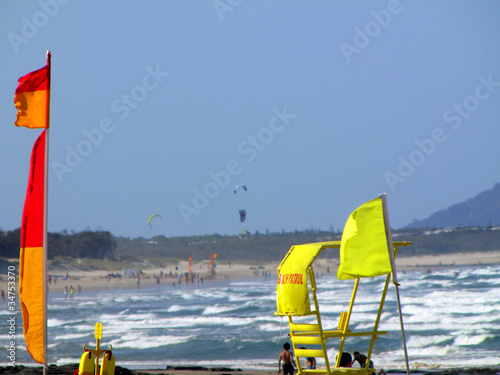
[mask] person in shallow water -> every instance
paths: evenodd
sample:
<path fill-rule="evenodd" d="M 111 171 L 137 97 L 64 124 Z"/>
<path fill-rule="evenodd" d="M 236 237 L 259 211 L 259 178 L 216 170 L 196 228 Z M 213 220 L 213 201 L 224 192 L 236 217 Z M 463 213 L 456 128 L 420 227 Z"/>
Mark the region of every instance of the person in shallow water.
<path fill-rule="evenodd" d="M 360 353 L 356 351 L 353 353 L 354 357 L 354 361 L 352 362 L 356 362 L 357 361 L 360 365 L 361 368 L 364 368 L 366 364 L 367 357 L 363 354 L 360 354 Z M 379 371 L 379 375 L 385 375 L 386 373 L 383 368 Z M 370 360 L 369 367 L 370 368 L 375 368 L 372 360 Z M 376 375 L 376 373 L 375 371 L 370 374 L 372 375 Z"/>
<path fill-rule="evenodd" d="M 281 352 L 279 356 L 278 369 L 278 374 L 280 374 L 282 369 L 283 369 L 283 371 L 284 375 L 293 375 L 294 371 L 295 363 L 292 353 L 289 351 L 290 347 L 290 343 L 285 343 L 283 346 L 283 352 Z M 283 362 L 283 368 L 281 368 L 281 362 Z"/>
<path fill-rule="evenodd" d="M 313 357 L 307 357 L 306 360 L 306 368 L 309 369 L 316 369 L 316 359 Z M 305 347 L 301 347 L 300 349 L 306 349 Z"/>
<path fill-rule="evenodd" d="M 347 352 L 343 352 L 340 360 L 339 367 L 348 367 L 348 368 L 352 367 L 352 358 L 351 354 Z"/>

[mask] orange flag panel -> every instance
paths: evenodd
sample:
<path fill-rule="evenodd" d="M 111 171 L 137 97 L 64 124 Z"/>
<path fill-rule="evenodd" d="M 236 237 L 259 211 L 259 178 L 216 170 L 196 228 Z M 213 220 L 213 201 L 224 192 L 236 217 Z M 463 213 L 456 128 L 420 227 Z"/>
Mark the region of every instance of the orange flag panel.
<path fill-rule="evenodd" d="M 43 274 L 44 264 L 43 249 L 44 215 L 44 180 L 45 158 L 45 139 L 46 131 L 43 131 L 36 141 L 32 151 L 27 192 L 24 205 L 21 232 L 20 270 L 19 277 L 19 296 L 22 310 L 24 334 L 27 348 L 33 359 L 39 363 L 45 363 L 44 356 L 44 278 Z"/>
<path fill-rule="evenodd" d="M 18 110 L 15 123 L 16 126 L 22 126 L 30 128 L 48 128 L 48 109 L 50 88 L 49 65 L 30 73 L 18 79 L 18 85 L 16 89 L 14 101 L 15 106 Z"/>

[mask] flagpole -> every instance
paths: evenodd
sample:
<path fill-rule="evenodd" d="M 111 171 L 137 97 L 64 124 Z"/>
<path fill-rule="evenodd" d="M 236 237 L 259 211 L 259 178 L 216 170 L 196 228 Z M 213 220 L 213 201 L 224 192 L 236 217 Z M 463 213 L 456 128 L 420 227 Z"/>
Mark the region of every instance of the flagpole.
<path fill-rule="evenodd" d="M 48 276 L 47 270 L 48 252 L 48 193 L 48 181 L 49 159 L 49 139 L 50 117 L 50 96 L 51 74 L 51 55 L 50 51 L 47 51 L 48 81 L 46 116 L 45 143 L 45 150 L 44 181 L 44 213 L 43 236 L 43 311 L 44 316 L 43 323 L 43 329 L 44 363 L 43 374 L 46 375 L 48 372 L 47 363 L 48 365 L 47 352 L 47 312 L 48 290 L 47 282 Z"/>
<path fill-rule="evenodd" d="M 394 252 L 394 247 L 392 241 L 392 234 L 389 219 L 386 194 L 384 193 L 379 196 L 382 201 L 384 221 L 388 247 L 393 277 L 393 282 L 395 286 L 396 290 L 397 299 L 401 330 L 402 334 L 402 338 L 404 350 L 407 375 L 411 375 L 410 374 L 408 355 L 406 342 L 403 321 L 402 313 L 399 290 L 399 285 L 397 278 L 397 272 L 395 259 Z"/>
<path fill-rule="evenodd" d="M 396 265 L 392 241 L 392 234 L 390 224 L 388 211 L 386 194 L 384 193 L 379 196 L 382 201 L 384 221 L 385 231 L 386 233 L 387 243 L 389 251 L 390 261 L 392 270 L 393 278 L 393 282 L 398 285 Z"/>

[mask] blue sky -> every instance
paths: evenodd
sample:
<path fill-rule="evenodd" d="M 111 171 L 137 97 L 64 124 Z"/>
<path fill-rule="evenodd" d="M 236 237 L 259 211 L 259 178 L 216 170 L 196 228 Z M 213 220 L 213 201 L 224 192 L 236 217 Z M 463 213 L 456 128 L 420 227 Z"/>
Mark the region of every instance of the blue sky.
<path fill-rule="evenodd" d="M 253 1 L 231 0 L 199 1 L 78 1 L 58 0 L 22 1 L 6 0 L 0 3 L 1 36 L 0 117 L 1 230 L 20 228 L 31 150 L 40 131 L 15 127 L 14 93 L 18 78 L 45 65 L 47 49 L 52 52 L 52 71 L 48 231 L 100 229 L 125 237 L 179 236 L 211 234 L 232 235 L 246 229 L 252 232 L 311 229 L 342 230 L 350 212 L 386 191 L 392 227 L 398 228 L 492 188 L 499 181 L 500 107 L 500 2 L 456 1 Z M 153 213 L 161 215 L 150 229 L 146 221 Z M 236 184 L 246 184 L 249 190 L 232 193 Z M 247 220 L 240 224 L 238 210 L 247 210 Z"/>

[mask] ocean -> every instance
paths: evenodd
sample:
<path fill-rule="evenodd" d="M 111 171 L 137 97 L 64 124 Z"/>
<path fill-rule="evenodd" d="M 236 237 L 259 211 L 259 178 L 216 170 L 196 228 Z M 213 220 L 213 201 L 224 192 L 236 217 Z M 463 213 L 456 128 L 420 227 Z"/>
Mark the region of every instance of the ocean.
<path fill-rule="evenodd" d="M 194 285 L 173 286 L 171 281 L 162 282 L 159 287 L 76 293 L 74 299 L 65 299 L 63 295 L 49 295 L 48 308 L 48 352 L 49 364 L 78 363 L 85 343 L 89 349 L 95 349 L 95 323 L 100 322 L 103 326 L 101 349 L 108 349 L 111 344 L 118 365 L 134 369 L 151 369 L 169 366 L 199 366 L 270 370 L 277 371 L 277 359 L 289 331 L 287 319 L 275 316 L 276 307 L 275 294 L 277 278 L 257 277 L 243 281 L 223 280 L 205 283 L 199 288 Z M 398 274 L 403 315 L 410 367 L 422 369 L 500 366 L 500 265 L 489 265 L 440 269 L 429 272 L 423 268 Z M 386 300 L 379 329 L 388 332 L 376 341 L 372 357 L 376 368 L 405 370 L 404 354 L 395 288 L 391 282 Z M 318 298 L 324 327 L 328 329 L 336 328 L 340 312 L 345 311 L 350 299 L 353 284 L 352 280 L 339 281 L 333 273 L 317 276 Z M 350 325 L 351 330 L 369 329 L 373 326 L 385 276 L 361 280 Z M 17 316 L 15 361 L 16 365 L 34 365 L 33 361 L 26 350 L 22 330 L 20 311 Z M 368 338 L 352 338 L 347 340 L 344 351 L 367 353 Z M 7 354 L 7 323 L 3 323 L 5 331 L 0 343 Z M 11 317 L 6 308 L 0 310 L 2 322 Z M 330 345 L 329 356 L 333 361 L 337 342 Z M 6 365 L 10 362 L 4 354 L 0 358 L 0 365 Z"/>

